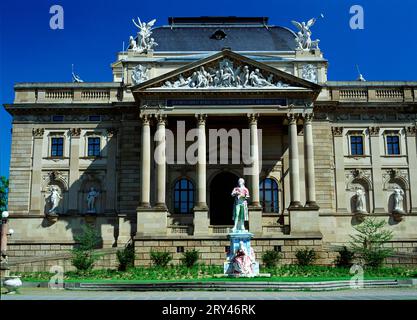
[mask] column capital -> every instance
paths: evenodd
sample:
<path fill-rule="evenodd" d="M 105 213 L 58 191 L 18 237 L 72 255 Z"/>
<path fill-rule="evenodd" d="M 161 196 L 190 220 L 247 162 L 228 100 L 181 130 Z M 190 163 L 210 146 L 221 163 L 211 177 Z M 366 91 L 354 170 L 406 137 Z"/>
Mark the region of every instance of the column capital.
<path fill-rule="evenodd" d="M 112 138 L 110 137 L 116 136 L 118 132 L 118 128 L 112 127 L 111 128 L 107 128 L 106 133 L 107 133 L 107 137 Z"/>
<path fill-rule="evenodd" d="M 167 115 L 163 114 L 156 114 L 155 117 L 157 120 L 158 124 L 165 125 L 167 124 Z"/>
<path fill-rule="evenodd" d="M 406 136 L 411 137 L 416 137 L 417 133 L 417 127 L 415 126 L 407 126 L 405 132 L 406 132 Z"/>
<path fill-rule="evenodd" d="M 332 130 L 333 136 L 343 136 L 343 129 L 345 128 L 341 127 L 333 127 L 331 128 Z"/>
<path fill-rule="evenodd" d="M 307 123 L 311 123 L 313 119 L 314 115 L 313 113 L 304 113 L 303 116 L 304 121 L 305 125 Z"/>
<path fill-rule="evenodd" d="M 381 127 L 375 126 L 371 127 L 369 127 L 369 132 L 370 136 L 379 136 L 380 128 Z"/>
<path fill-rule="evenodd" d="M 42 128 L 34 128 L 32 131 L 33 136 L 36 138 L 42 138 L 44 134 L 44 129 Z"/>
<path fill-rule="evenodd" d="M 143 113 L 139 115 L 140 119 L 142 120 L 142 124 L 145 125 L 150 125 L 150 123 L 151 115 L 149 114 L 143 114 Z"/>
<path fill-rule="evenodd" d="M 299 115 L 294 113 L 288 113 L 286 116 L 289 125 L 293 124 L 297 124 L 297 122 Z"/>
<path fill-rule="evenodd" d="M 259 114 L 255 113 L 250 114 L 248 113 L 247 115 L 249 123 L 249 124 L 253 125 L 251 124 L 257 124 L 257 122 L 259 118 Z"/>
<path fill-rule="evenodd" d="M 198 125 L 205 125 L 207 117 L 207 114 L 196 114 L 195 116 L 197 120 Z"/>
<path fill-rule="evenodd" d="M 71 128 L 70 130 L 70 134 L 72 138 L 79 138 L 81 134 L 81 128 Z"/>

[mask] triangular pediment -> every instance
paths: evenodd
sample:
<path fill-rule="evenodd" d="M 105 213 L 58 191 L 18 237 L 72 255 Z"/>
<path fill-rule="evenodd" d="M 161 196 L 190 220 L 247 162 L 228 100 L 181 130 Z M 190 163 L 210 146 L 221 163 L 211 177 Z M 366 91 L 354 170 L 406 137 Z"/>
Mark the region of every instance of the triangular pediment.
<path fill-rule="evenodd" d="M 226 49 L 211 56 L 189 64 L 177 69 L 152 79 L 146 81 L 132 87 L 132 92 L 159 92 L 206 91 L 234 91 L 238 90 L 247 91 L 268 91 L 297 90 L 313 92 L 319 92 L 321 88 L 319 85 L 297 77 L 252 59 L 246 57 Z"/>

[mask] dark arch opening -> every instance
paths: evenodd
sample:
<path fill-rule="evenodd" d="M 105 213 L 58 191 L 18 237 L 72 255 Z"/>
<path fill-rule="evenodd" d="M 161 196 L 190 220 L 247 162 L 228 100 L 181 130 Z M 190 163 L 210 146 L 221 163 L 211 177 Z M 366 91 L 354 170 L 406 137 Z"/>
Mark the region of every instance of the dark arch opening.
<path fill-rule="evenodd" d="M 211 182 L 210 187 L 210 225 L 233 225 L 233 209 L 234 199 L 231 195 L 233 188 L 237 186 L 237 184 L 239 177 L 231 172 L 221 172 L 215 176 Z"/>

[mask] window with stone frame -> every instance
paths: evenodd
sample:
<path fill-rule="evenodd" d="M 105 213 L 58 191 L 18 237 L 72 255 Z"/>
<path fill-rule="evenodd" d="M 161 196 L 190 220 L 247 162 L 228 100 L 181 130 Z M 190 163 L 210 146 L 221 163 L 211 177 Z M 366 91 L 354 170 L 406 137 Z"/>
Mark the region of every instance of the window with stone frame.
<path fill-rule="evenodd" d="M 88 156 L 91 157 L 96 157 L 100 156 L 101 148 L 100 137 L 88 137 Z"/>
<path fill-rule="evenodd" d="M 363 155 L 364 155 L 364 138 L 363 134 L 353 133 L 349 135 L 350 151 L 350 155 L 354 156 Z"/>
<path fill-rule="evenodd" d="M 50 146 L 51 145 L 50 153 L 51 157 L 63 157 L 64 153 L 64 138 L 61 136 L 52 136 L 50 142 L 51 142 Z"/>
<path fill-rule="evenodd" d="M 279 213 L 279 198 L 278 183 L 274 179 L 270 178 L 266 178 L 261 181 L 260 186 L 260 199 L 261 205 L 263 209 L 263 212 L 268 213 Z"/>
<path fill-rule="evenodd" d="M 399 132 L 395 131 L 388 131 L 386 132 L 385 133 L 385 146 L 386 154 L 389 155 L 399 155 L 401 154 L 400 145 L 400 136 Z"/>
<path fill-rule="evenodd" d="M 194 206 L 194 200 L 195 190 L 194 185 L 190 179 L 186 178 L 182 178 L 175 182 L 174 189 L 174 213 L 179 214 L 184 214 L 191 213 Z"/>

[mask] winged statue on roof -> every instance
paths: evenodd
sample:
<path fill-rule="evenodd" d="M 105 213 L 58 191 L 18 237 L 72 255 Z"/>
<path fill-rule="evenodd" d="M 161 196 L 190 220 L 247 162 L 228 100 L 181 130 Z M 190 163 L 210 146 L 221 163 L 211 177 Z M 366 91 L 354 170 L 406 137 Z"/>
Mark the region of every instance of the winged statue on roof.
<path fill-rule="evenodd" d="M 311 28 L 316 22 L 317 20 L 316 18 L 312 18 L 306 22 L 300 22 L 293 20 L 291 21 L 294 26 L 298 29 L 297 36 L 296 35 L 297 50 L 303 50 L 307 51 L 313 49 L 318 49 L 319 40 L 318 39 L 313 41 L 311 38 L 312 33 Z M 323 13 L 319 16 L 324 19 L 324 17 Z"/>
<path fill-rule="evenodd" d="M 152 28 L 156 22 L 156 18 L 146 23 L 141 21 L 139 17 L 137 17 L 137 21 L 133 18 L 132 21 L 139 30 L 138 35 L 138 39 L 137 43 L 131 36 L 130 41 L 130 49 L 142 53 L 146 53 L 153 48 L 159 44 L 151 37 L 152 32 Z"/>

